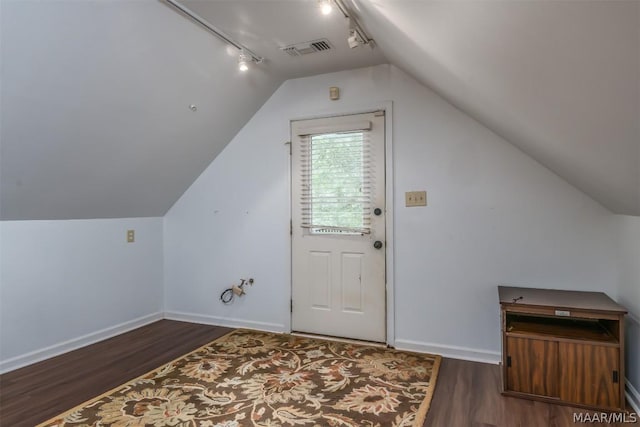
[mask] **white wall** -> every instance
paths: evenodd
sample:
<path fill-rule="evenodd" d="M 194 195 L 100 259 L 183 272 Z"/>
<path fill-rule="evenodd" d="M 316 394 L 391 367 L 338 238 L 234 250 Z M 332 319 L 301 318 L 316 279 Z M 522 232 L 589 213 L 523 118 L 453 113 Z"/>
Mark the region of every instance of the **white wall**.
<path fill-rule="evenodd" d="M 499 317 L 496 286 L 500 284 L 586 290 L 602 290 L 615 297 L 616 283 L 614 216 L 563 180 L 393 66 L 384 65 L 287 81 L 280 87 L 164 217 L 166 309 L 170 317 L 222 324 L 251 326 L 286 331 L 289 327 L 290 268 L 289 203 L 289 162 L 288 147 L 290 119 L 369 110 L 393 100 L 394 201 L 389 200 L 395 211 L 395 330 L 397 346 L 485 360 L 497 360 L 499 349 Z M 240 277 L 254 276 L 256 283 L 246 296 L 228 307 L 219 303 L 219 292 Z M 404 191 L 427 189 L 429 206 L 425 208 L 404 208 Z M 340 86 L 343 100 L 328 101 L 328 86 Z"/>
<path fill-rule="evenodd" d="M 162 218 L 132 218 L 127 219 L 74 220 L 62 221 L 0 221 L 0 371 L 12 369 L 92 342 L 162 317 Z M 126 232 L 129 228 L 136 231 L 136 243 L 126 243 Z"/>
<path fill-rule="evenodd" d="M 627 377 L 634 390 L 636 405 L 640 405 L 640 276 L 640 217 L 622 216 L 616 216 L 619 243 L 620 279 L 618 290 L 618 301 L 627 308 L 628 312 L 626 327 L 626 359 Z"/>

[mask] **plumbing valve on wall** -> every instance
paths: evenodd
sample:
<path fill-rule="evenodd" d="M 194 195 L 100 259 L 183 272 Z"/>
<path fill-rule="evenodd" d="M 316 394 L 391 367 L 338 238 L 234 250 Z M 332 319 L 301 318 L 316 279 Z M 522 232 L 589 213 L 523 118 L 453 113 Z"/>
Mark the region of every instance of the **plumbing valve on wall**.
<path fill-rule="evenodd" d="M 244 289 L 245 285 L 249 285 L 253 286 L 254 281 L 253 277 L 248 279 L 240 279 L 240 284 L 238 285 L 235 284 L 231 287 L 222 292 L 220 299 L 224 304 L 228 304 L 232 302 L 235 296 L 241 297 L 246 294 Z"/>

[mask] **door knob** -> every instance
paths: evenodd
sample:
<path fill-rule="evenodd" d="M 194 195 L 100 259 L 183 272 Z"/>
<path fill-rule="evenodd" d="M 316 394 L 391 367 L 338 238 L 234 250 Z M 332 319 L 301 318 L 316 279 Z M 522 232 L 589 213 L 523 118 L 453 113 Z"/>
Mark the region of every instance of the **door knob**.
<path fill-rule="evenodd" d="M 382 242 L 378 240 L 379 241 L 375 241 L 373 245 L 375 249 L 381 249 L 383 245 L 383 243 Z"/>
<path fill-rule="evenodd" d="M 382 212 L 383 211 L 379 208 L 375 208 L 374 211 L 374 213 L 376 216 L 380 216 Z"/>

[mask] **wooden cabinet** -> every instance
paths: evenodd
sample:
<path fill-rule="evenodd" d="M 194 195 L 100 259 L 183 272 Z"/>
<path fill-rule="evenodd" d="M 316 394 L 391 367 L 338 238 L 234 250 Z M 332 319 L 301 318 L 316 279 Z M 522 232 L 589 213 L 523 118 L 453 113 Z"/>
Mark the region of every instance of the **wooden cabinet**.
<path fill-rule="evenodd" d="M 524 338 L 508 337 L 507 342 L 508 353 L 507 362 L 509 373 L 507 380 L 507 388 L 516 392 L 543 396 L 558 397 L 557 380 L 555 374 L 559 370 L 557 365 L 558 359 L 557 354 L 558 346 L 556 342 Z"/>
<path fill-rule="evenodd" d="M 559 383 L 564 385 L 560 390 L 560 399 L 569 402 L 574 402 L 589 406 L 600 408 L 619 408 L 621 395 L 620 385 L 623 380 L 619 378 L 620 362 L 619 348 L 608 346 L 562 342 L 558 344 L 558 360 L 564 361 L 559 372 Z"/>
<path fill-rule="evenodd" d="M 503 355 L 503 394 L 595 409 L 616 410 L 624 409 L 624 316 L 627 311 L 602 293 L 535 289 L 508 287 L 499 287 L 502 317 Z"/>

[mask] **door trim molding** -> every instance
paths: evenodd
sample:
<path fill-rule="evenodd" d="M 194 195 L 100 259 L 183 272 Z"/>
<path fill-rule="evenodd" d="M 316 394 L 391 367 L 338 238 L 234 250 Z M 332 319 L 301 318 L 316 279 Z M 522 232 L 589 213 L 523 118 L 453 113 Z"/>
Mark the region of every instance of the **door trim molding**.
<path fill-rule="evenodd" d="M 395 348 L 395 257 L 395 240 L 394 231 L 395 227 L 394 214 L 395 198 L 394 200 L 395 191 L 393 145 L 393 119 L 393 103 L 390 101 L 385 103 L 385 177 L 386 192 L 385 196 L 386 210 L 385 216 L 386 224 L 386 240 L 385 244 L 386 252 L 386 270 L 387 302 L 386 306 L 387 314 L 387 344 Z"/>
<path fill-rule="evenodd" d="M 289 132 L 291 132 L 291 122 L 303 120 L 362 114 L 385 110 L 385 196 L 386 212 L 385 218 L 386 236 L 385 252 L 386 262 L 386 344 L 395 348 L 395 263 L 394 256 L 395 252 L 394 219 L 394 195 L 395 191 L 393 147 L 393 100 L 386 100 L 371 104 L 346 106 L 339 109 L 311 111 L 289 119 Z M 290 281 L 289 292 L 287 296 L 286 306 L 288 307 L 292 298 L 293 275 L 292 248 L 292 235 L 289 239 L 289 253 Z M 289 201 L 290 211 L 290 221 L 293 216 L 293 206 L 291 174 L 291 157 L 289 147 L 286 151 L 289 157 L 288 168 Z M 288 314 L 285 326 L 285 331 L 292 332 L 292 313 Z M 290 141 L 294 140 L 293 135 L 289 134 Z"/>

